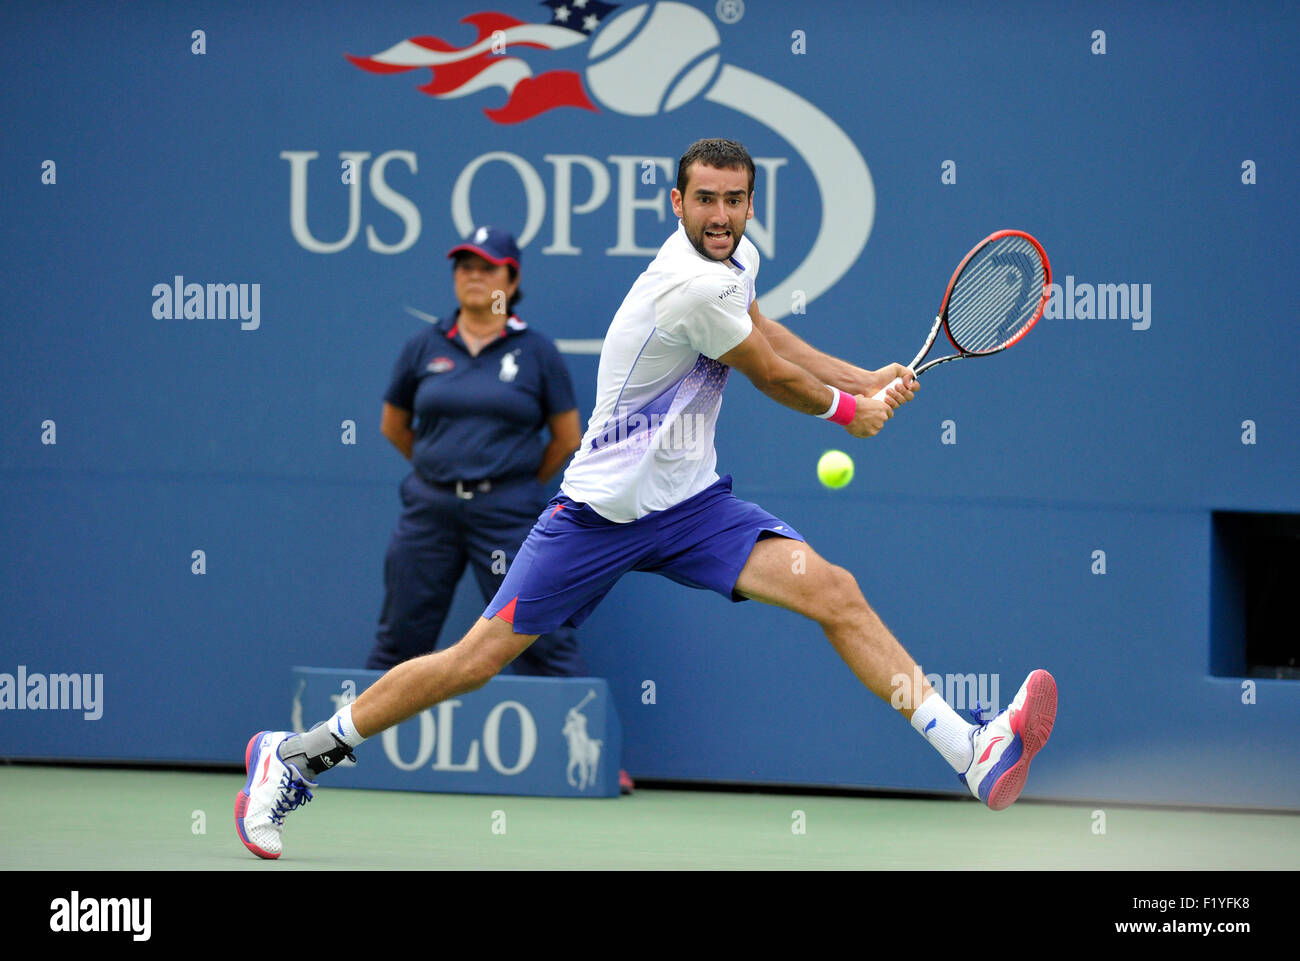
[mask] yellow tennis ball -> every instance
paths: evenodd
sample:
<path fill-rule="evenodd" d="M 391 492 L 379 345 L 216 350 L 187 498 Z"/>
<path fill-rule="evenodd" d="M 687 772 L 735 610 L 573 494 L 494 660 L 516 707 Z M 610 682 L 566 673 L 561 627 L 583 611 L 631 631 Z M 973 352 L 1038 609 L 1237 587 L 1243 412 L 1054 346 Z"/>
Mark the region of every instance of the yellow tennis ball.
<path fill-rule="evenodd" d="M 847 485 L 852 479 L 854 472 L 854 465 L 852 459 L 844 452 L 837 450 L 829 450 L 822 455 L 817 464 L 817 475 L 823 485 L 832 489 L 838 489 Z"/>

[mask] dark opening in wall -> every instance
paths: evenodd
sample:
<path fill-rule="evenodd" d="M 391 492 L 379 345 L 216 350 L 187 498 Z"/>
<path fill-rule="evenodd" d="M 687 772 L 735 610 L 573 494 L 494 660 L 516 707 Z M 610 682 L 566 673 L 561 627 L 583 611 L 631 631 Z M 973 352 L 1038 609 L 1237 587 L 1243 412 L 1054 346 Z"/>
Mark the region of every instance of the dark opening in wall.
<path fill-rule="evenodd" d="M 1211 674 L 1218 675 L 1300 679 L 1300 514 L 1217 512 L 1213 513 L 1211 603 Z"/>

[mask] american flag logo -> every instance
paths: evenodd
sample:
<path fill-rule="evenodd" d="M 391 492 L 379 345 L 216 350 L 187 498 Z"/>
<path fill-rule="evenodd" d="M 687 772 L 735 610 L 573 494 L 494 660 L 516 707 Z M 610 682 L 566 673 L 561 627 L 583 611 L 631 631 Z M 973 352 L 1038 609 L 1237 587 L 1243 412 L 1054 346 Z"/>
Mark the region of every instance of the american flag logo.
<path fill-rule="evenodd" d="M 436 36 L 414 36 L 370 57 L 344 55 L 356 66 L 371 73 L 388 74 L 423 68 L 432 70 L 432 81 L 416 89 L 438 99 L 456 99 L 495 87 L 503 88 L 509 97 L 503 106 L 483 111 L 488 118 L 498 124 L 517 124 L 552 109 L 568 106 L 598 112 L 583 86 L 581 75 L 573 70 L 551 70 L 535 75 L 526 61 L 501 51 L 528 48 L 555 51 L 584 44 L 618 5 L 592 0 L 546 0 L 541 4 L 552 11 L 549 23 L 530 23 L 496 12 L 473 13 L 459 21 L 475 28 L 478 34 L 474 42 L 460 48 Z"/>

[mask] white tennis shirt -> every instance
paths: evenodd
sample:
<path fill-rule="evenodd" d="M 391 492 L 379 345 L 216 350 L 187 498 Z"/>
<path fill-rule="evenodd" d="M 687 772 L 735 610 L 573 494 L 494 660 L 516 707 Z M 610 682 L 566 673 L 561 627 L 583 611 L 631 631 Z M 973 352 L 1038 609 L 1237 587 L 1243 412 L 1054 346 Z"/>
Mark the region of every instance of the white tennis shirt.
<path fill-rule="evenodd" d="M 586 503 L 611 522 L 628 522 L 675 505 L 699 493 L 718 480 L 714 439 L 722 392 L 731 369 L 715 360 L 742 342 L 753 329 L 748 308 L 754 297 L 760 256 L 752 243 L 743 237 L 730 260 L 719 262 L 703 256 L 693 247 L 681 223 L 633 285 L 615 315 L 604 340 L 598 370 L 596 404 L 580 449 L 566 471 L 560 489 L 574 501 Z"/>

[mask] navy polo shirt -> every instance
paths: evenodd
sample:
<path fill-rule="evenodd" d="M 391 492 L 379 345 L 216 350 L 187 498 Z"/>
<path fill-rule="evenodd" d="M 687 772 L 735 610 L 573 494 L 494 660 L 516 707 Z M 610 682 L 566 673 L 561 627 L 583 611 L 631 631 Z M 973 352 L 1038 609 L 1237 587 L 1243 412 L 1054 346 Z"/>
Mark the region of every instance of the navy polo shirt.
<path fill-rule="evenodd" d="M 414 414 L 413 466 L 425 478 L 436 483 L 498 479 L 537 474 L 546 444 L 541 431 L 551 416 L 577 408 L 572 385 L 566 366 L 553 342 L 512 315 L 500 337 L 484 346 L 477 356 L 472 356 L 459 334 L 456 313 L 413 336 L 399 354 L 384 401 Z"/>

